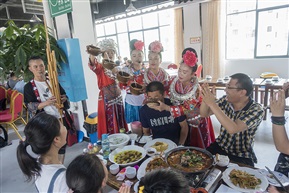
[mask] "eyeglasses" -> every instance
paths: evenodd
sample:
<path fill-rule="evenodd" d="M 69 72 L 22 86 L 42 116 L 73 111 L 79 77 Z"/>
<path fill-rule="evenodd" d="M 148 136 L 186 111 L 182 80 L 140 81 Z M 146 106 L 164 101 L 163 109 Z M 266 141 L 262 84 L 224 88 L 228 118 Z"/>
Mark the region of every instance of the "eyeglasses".
<path fill-rule="evenodd" d="M 243 90 L 244 88 L 233 87 L 227 86 L 226 85 L 226 89 L 232 89 Z"/>

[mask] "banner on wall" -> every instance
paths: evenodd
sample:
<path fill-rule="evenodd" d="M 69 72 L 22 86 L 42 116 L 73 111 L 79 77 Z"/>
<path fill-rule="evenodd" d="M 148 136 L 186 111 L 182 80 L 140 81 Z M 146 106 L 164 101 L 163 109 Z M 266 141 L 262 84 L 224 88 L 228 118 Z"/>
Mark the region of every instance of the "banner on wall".
<path fill-rule="evenodd" d="M 72 12 L 72 0 L 50 0 L 48 1 L 51 15 L 51 17 L 53 17 L 68 13 Z"/>
<path fill-rule="evenodd" d="M 62 63 L 60 63 L 61 69 L 58 70 L 58 75 L 59 82 L 66 92 L 71 102 L 76 102 L 80 101 L 85 100 L 88 98 L 86 88 L 83 68 L 80 50 L 79 40 L 75 38 L 71 39 L 61 39 L 57 41 L 57 42 L 59 46 L 65 53 L 67 58 L 68 64 Z"/>

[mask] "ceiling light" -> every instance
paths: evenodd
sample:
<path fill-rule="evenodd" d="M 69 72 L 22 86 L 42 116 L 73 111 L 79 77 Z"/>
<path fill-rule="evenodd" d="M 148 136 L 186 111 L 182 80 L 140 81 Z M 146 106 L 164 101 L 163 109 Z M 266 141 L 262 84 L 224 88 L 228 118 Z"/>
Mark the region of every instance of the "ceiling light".
<path fill-rule="evenodd" d="M 36 14 L 33 14 L 32 19 L 31 17 L 30 22 L 36 22 L 34 23 L 42 22 L 42 21 L 39 17 L 38 18 Z"/>
<path fill-rule="evenodd" d="M 133 5 L 131 0 L 130 3 L 126 10 L 124 11 L 128 12 L 137 11 L 137 10 Z"/>

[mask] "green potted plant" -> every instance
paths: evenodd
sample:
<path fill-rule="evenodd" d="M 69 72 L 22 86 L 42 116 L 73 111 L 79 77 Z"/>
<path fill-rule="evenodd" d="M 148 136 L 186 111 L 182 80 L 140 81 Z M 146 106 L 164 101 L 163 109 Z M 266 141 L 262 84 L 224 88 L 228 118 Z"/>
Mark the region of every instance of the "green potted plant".
<path fill-rule="evenodd" d="M 28 60 L 31 56 L 35 55 L 39 55 L 44 59 L 44 63 L 47 64 L 46 45 L 46 33 L 45 28 L 43 24 L 37 24 L 32 27 L 28 24 L 27 24 L 20 28 L 16 26 L 14 22 L 11 20 L 7 22 L 7 26 L 0 38 L 0 73 L 5 74 L 9 74 L 10 71 L 14 71 L 16 75 L 23 74 L 26 81 L 31 79 L 32 75 L 28 68 Z M 49 35 L 49 39 L 51 50 L 55 50 L 56 61 L 66 63 L 66 57 L 63 51 L 58 47 L 56 39 L 48 31 Z"/>

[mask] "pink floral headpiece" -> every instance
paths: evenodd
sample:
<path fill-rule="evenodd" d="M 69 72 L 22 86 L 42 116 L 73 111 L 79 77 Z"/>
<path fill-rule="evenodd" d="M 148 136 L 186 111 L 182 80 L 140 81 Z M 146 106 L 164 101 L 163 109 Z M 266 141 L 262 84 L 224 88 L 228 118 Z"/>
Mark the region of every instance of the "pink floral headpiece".
<path fill-rule="evenodd" d="M 198 59 L 194 53 L 188 50 L 183 56 L 184 63 L 191 67 L 194 67 L 196 64 L 198 60 Z"/>
<path fill-rule="evenodd" d="M 145 43 L 140 40 L 139 40 L 135 42 L 134 45 L 135 49 L 138 50 L 143 50 L 144 44 Z"/>
<path fill-rule="evenodd" d="M 149 50 L 156 53 L 159 53 L 163 51 L 163 47 L 161 43 L 162 42 L 156 41 L 152 42 L 149 46 Z"/>

